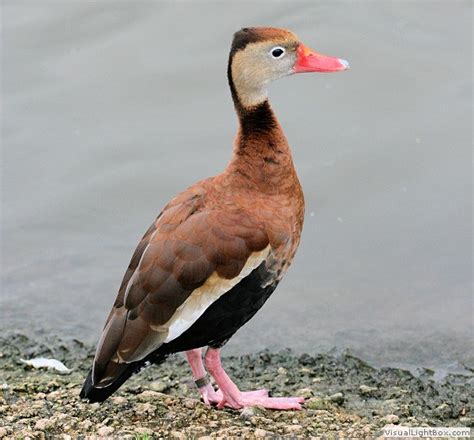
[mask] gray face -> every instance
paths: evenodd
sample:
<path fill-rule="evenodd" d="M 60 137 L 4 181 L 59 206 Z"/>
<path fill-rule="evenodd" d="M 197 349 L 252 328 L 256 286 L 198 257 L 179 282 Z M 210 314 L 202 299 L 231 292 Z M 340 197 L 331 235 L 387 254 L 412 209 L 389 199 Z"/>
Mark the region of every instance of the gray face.
<path fill-rule="evenodd" d="M 255 105 L 267 98 L 266 85 L 270 82 L 288 75 L 292 74 L 296 59 L 296 50 L 299 43 L 293 40 L 280 41 L 267 41 L 249 44 L 246 48 L 240 51 L 235 54 L 232 63 L 232 75 L 235 86 L 240 99 L 243 105 L 250 106 Z"/>

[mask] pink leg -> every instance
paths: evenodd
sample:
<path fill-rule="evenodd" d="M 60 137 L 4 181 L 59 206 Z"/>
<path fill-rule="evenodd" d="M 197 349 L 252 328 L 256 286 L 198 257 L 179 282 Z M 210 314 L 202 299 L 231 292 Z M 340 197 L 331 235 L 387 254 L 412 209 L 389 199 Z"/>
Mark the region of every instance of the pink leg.
<path fill-rule="evenodd" d="M 231 408 L 238 409 L 248 406 L 262 406 L 271 409 L 290 409 L 301 410 L 301 405 L 305 399 L 301 397 L 291 397 L 287 398 L 281 397 L 268 397 L 268 393 L 264 394 L 257 392 L 253 392 L 247 393 L 241 392 L 228 376 L 222 367 L 220 357 L 220 350 L 208 347 L 205 358 L 206 367 L 217 383 L 222 394 L 222 399 L 218 404 L 218 408 L 222 408 L 226 406 Z"/>
<path fill-rule="evenodd" d="M 205 370 L 202 358 L 202 348 L 187 351 L 186 356 L 191 368 L 193 377 L 195 381 L 206 377 L 206 370 Z M 215 391 L 211 384 L 209 383 L 199 388 L 199 391 L 205 404 L 209 405 L 214 404 L 219 404 L 223 399 L 223 393 L 219 390 Z M 247 396 L 268 396 L 268 390 L 259 390 L 244 393 L 243 394 Z"/>
<path fill-rule="evenodd" d="M 186 351 L 186 356 L 191 368 L 194 381 L 206 377 L 207 373 L 204 367 L 201 351 L 203 350 L 201 348 L 197 349 Z M 198 388 L 204 402 L 207 405 L 218 403 L 221 399 L 221 396 L 218 395 L 210 383 L 209 383 L 199 388 Z"/>

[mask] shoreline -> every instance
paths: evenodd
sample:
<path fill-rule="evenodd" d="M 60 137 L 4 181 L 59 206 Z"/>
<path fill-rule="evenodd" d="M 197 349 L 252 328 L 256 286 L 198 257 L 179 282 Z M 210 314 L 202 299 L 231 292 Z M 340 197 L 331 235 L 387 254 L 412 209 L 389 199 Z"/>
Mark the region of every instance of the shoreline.
<path fill-rule="evenodd" d="M 265 351 L 249 355 L 223 357 L 223 363 L 241 389 L 268 388 L 276 396 L 300 394 L 307 398 L 303 411 L 274 411 L 257 408 L 247 408 L 239 411 L 208 408 L 200 402 L 198 392 L 193 386 L 188 365 L 181 355 L 172 356 L 163 364 L 151 367 L 134 376 L 103 404 L 89 404 L 79 399 L 79 390 L 92 361 L 94 347 L 76 340 L 66 341 L 53 337 L 38 341 L 19 334 L 0 337 L 0 438 L 75 438 L 79 436 L 92 436 L 139 439 L 164 438 L 236 437 L 243 438 L 282 436 L 307 438 L 325 435 L 331 437 L 378 437 L 383 426 L 473 426 L 471 397 L 473 392 L 474 373 L 449 374 L 440 381 L 434 380 L 435 372 L 424 368 L 416 378 L 410 371 L 398 368 L 375 368 L 352 355 L 308 354 L 298 355 L 287 350 L 276 352 Z M 52 370 L 32 369 L 19 361 L 36 357 L 46 357 L 59 360 L 73 370 L 67 376 Z"/>

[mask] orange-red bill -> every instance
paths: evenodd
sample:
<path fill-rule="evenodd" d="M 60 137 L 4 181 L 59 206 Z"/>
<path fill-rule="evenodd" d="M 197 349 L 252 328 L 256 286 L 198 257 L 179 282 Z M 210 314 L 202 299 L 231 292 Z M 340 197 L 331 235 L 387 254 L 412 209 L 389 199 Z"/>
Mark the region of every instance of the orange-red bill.
<path fill-rule="evenodd" d="M 301 43 L 297 49 L 297 59 L 294 68 L 294 73 L 313 72 L 334 72 L 349 69 L 349 64 L 346 60 L 319 54 Z"/>

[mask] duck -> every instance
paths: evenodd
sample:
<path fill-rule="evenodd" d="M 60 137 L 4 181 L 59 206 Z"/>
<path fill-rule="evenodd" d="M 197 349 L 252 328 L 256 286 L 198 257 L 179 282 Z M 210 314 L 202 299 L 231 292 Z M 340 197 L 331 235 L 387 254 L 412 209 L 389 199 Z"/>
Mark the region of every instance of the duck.
<path fill-rule="evenodd" d="M 303 397 L 271 397 L 268 390 L 241 391 L 228 375 L 221 364 L 221 349 L 238 330 L 251 319 L 270 297 L 291 264 L 300 241 L 304 217 L 304 196 L 296 171 L 287 139 L 269 102 L 268 84 L 283 77 L 304 72 L 337 72 L 349 69 L 349 63 L 343 59 L 323 55 L 304 45 L 290 30 L 268 27 L 247 27 L 234 33 L 229 56 L 227 72 L 229 85 L 239 124 L 231 159 L 222 173 L 200 181 L 180 193 L 166 205 L 143 236 L 133 254 L 98 342 L 92 366 L 80 393 L 81 397 L 93 402 L 103 402 L 129 378 L 148 365 L 161 363 L 174 353 L 184 352 L 203 403 L 220 408 L 239 409 L 256 405 L 275 410 L 300 410 L 304 401 Z"/>

